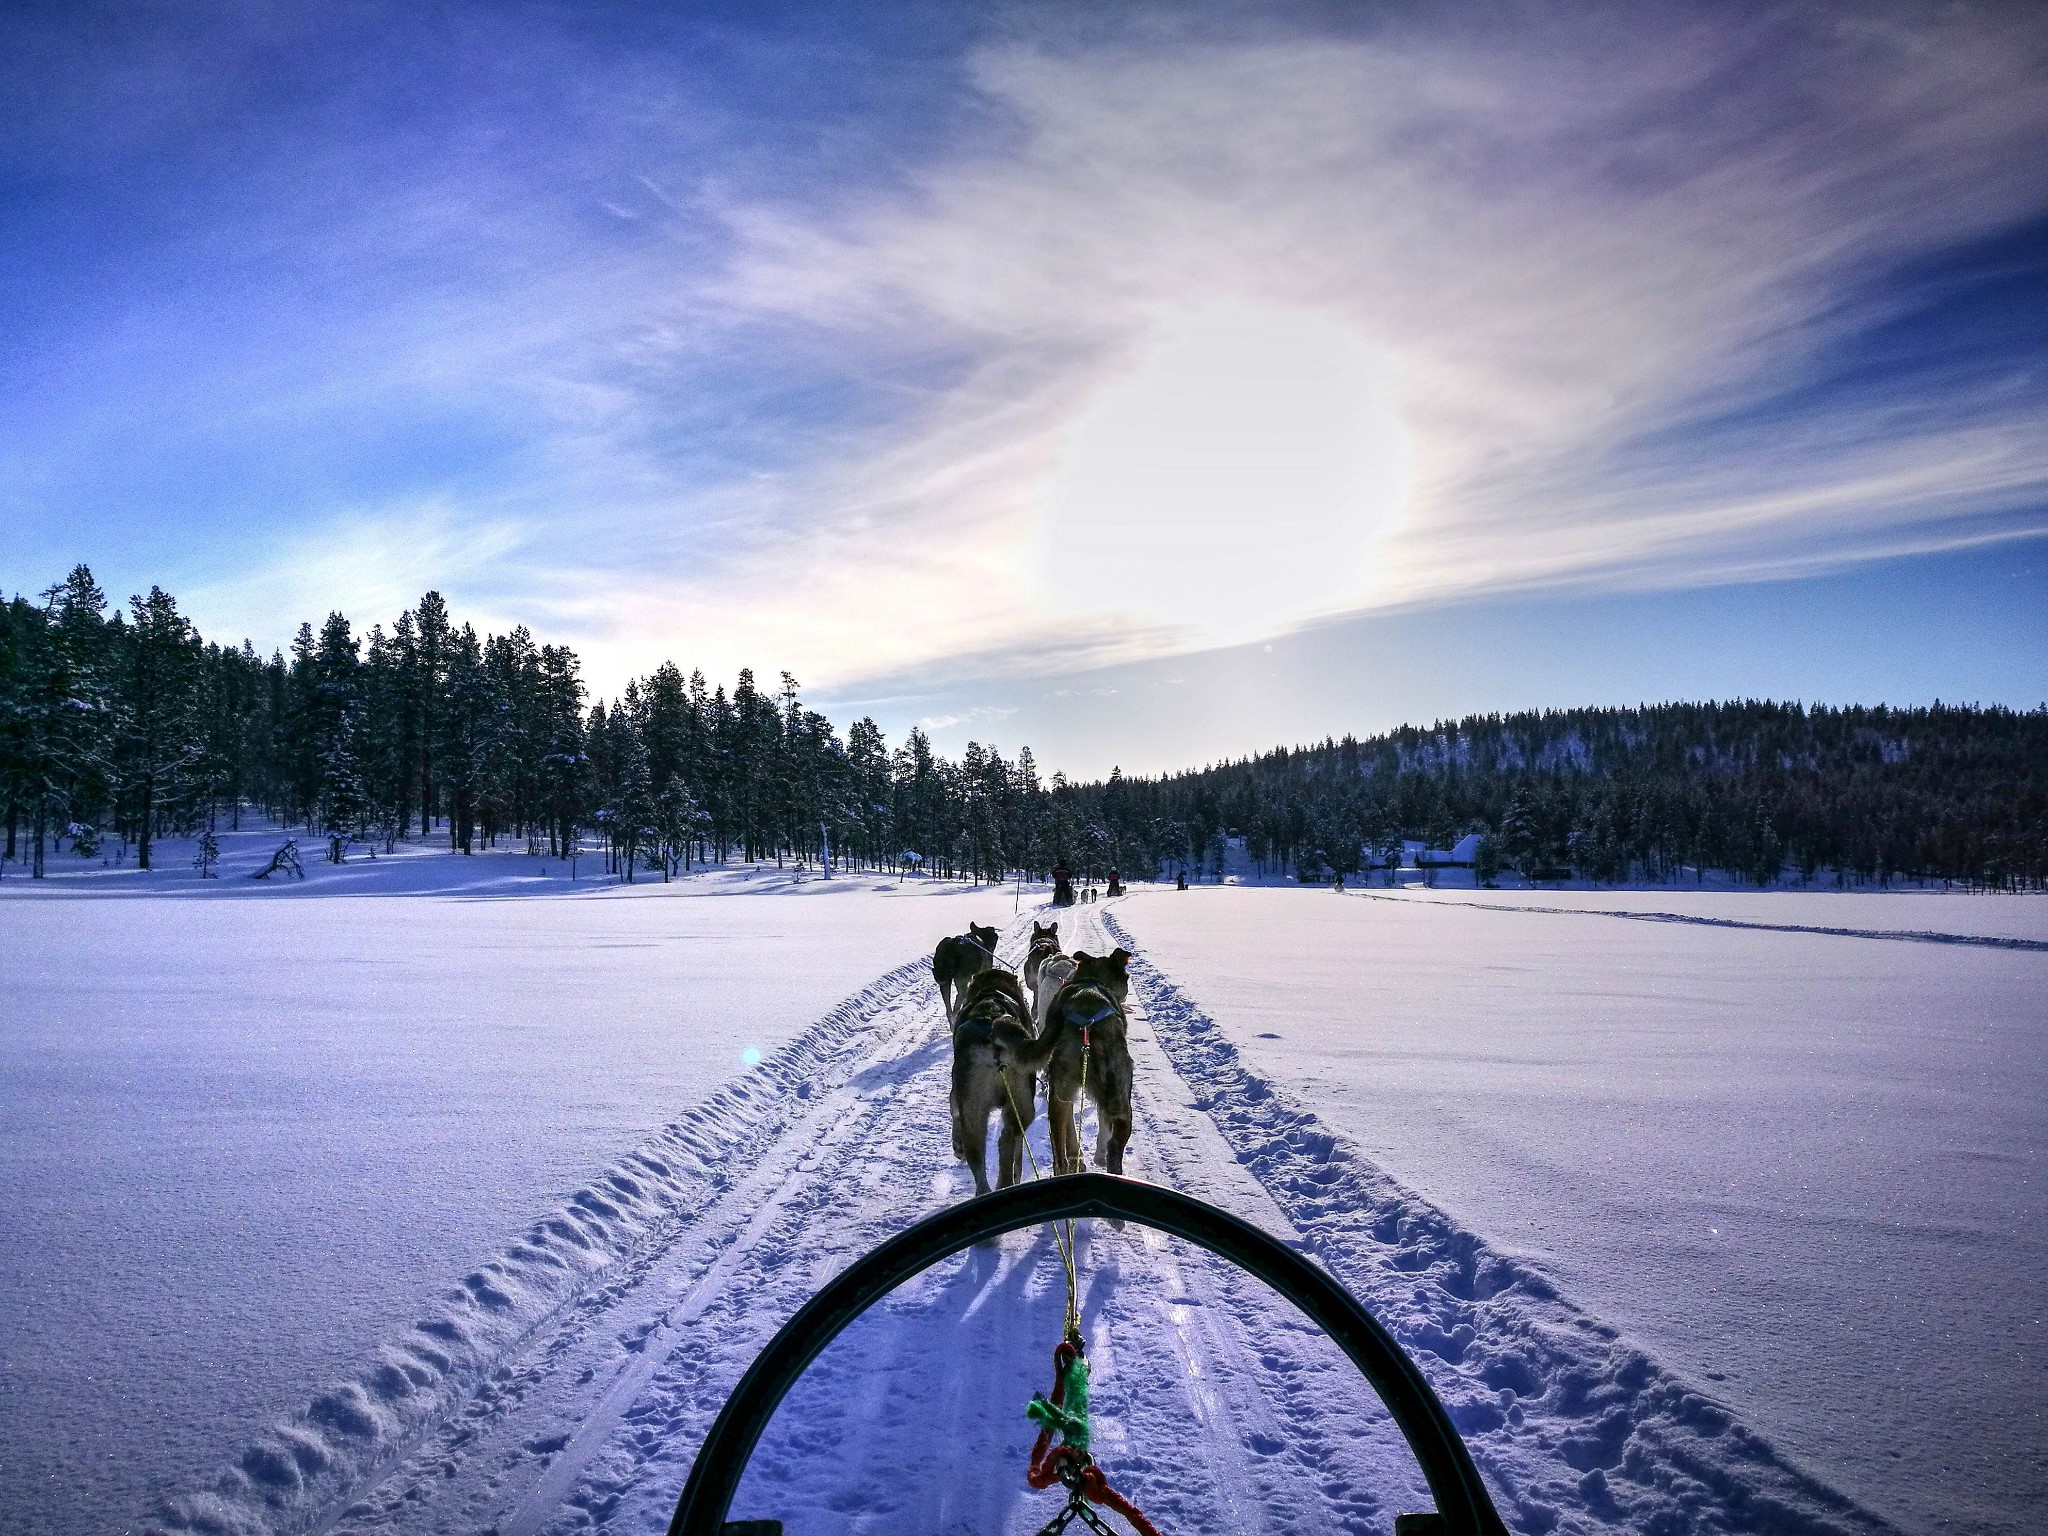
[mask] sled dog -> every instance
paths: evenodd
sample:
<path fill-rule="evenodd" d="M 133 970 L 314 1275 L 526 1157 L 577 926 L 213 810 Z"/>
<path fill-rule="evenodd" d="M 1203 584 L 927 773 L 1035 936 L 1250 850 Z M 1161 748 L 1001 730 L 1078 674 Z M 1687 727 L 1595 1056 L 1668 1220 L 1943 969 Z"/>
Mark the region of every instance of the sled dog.
<path fill-rule="evenodd" d="M 995 952 L 999 938 L 996 928 L 970 924 L 966 935 L 944 937 L 937 944 L 932 962 L 933 974 L 950 1019 L 955 1016 L 954 1004 L 956 991 L 969 979 L 995 965 Z"/>
<path fill-rule="evenodd" d="M 1036 1074 L 1013 1058 L 1006 1060 L 996 1044 L 998 1033 L 1012 1040 L 1032 1038 L 1023 991 L 1015 975 L 1001 968 L 981 969 L 962 985 L 954 1018 L 950 1104 L 954 1152 L 972 1172 L 977 1195 L 989 1192 L 986 1162 L 989 1113 L 1003 1112 L 998 1147 L 998 1187 L 1009 1187 L 1020 1180 L 1024 1134 L 1035 1115 Z"/>
<path fill-rule="evenodd" d="M 1033 1006 L 1032 1015 L 1036 1033 L 1043 1035 L 1047 1027 L 1050 1005 L 1057 993 L 1074 975 L 1078 962 L 1079 951 L 1073 956 L 1053 952 L 1042 959 L 1036 972 L 1032 993 Z"/>
<path fill-rule="evenodd" d="M 1047 960 L 1060 955 L 1058 923 L 1040 924 L 1034 920 L 1027 956 L 1021 970 L 1021 978 L 1027 994 L 1032 1002 L 1035 1016 L 1039 997 L 1038 980 L 1040 969 Z"/>
<path fill-rule="evenodd" d="M 1132 1124 L 1132 1069 L 1126 1035 L 1129 953 L 1120 947 L 1104 958 L 1077 951 L 1070 961 L 1047 963 L 1040 971 L 1040 987 L 1047 987 L 1055 965 L 1064 963 L 1072 972 L 1047 995 L 1036 1038 L 1025 1036 L 1020 1028 L 998 1025 L 995 1036 L 1007 1067 L 1046 1072 L 1046 1095 L 1056 1173 L 1079 1172 L 1083 1165 L 1078 1125 L 1079 1097 L 1084 1090 L 1096 1108 L 1098 1123 L 1096 1162 L 1114 1174 L 1120 1174 Z M 1083 1084 L 1084 1033 L 1086 1079 Z"/>

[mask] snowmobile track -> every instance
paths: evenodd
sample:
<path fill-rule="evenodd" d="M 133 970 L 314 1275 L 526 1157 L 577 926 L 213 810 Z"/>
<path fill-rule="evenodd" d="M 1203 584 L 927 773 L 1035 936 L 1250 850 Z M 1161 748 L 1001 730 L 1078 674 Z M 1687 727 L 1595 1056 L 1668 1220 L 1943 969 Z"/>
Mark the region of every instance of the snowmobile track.
<path fill-rule="evenodd" d="M 1483 911 L 1605 917 L 1633 921 L 1781 933 L 1979 947 L 2018 951 L 2048 951 L 2048 941 L 2012 936 L 1969 934 L 1932 930 L 1876 929 L 1780 923 L 1670 912 L 1625 910 L 1617 908 L 1579 908 L 1497 902 L 1455 901 L 1413 896 L 1391 896 L 1366 890 L 1346 892 L 1370 900 L 1462 907 Z"/>

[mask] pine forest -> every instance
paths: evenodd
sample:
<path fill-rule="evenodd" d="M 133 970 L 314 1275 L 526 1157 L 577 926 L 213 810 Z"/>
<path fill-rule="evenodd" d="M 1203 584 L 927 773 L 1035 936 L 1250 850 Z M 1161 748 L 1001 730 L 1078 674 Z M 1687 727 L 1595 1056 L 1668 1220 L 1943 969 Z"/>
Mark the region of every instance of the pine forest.
<path fill-rule="evenodd" d="M 620 878 L 671 877 L 701 862 L 792 860 L 996 881 L 1066 862 L 1085 875 L 1221 877 L 1232 851 L 1265 874 L 1320 881 L 1398 864 L 1405 845 L 1447 852 L 1464 840 L 1480 879 L 1790 883 L 1885 884 L 1912 878 L 2009 891 L 2048 887 L 2048 709 L 1832 707 L 1753 701 L 1556 710 L 1482 716 L 1273 752 L 1158 778 L 1042 779 L 1032 754 L 969 742 L 957 762 L 938 755 L 919 728 L 892 748 L 871 718 L 840 728 L 806 705 L 788 672 L 768 687 L 743 670 L 730 689 L 666 663 L 607 701 L 591 701 L 571 649 L 536 642 L 525 628 L 482 637 L 431 591 L 390 625 L 360 633 L 340 612 L 300 627 L 287 656 L 206 641 L 160 587 L 116 609 L 83 565 L 42 594 L 0 606 L 0 781 L 7 855 L 40 876 L 60 857 L 132 856 L 145 868 L 160 835 L 199 835 L 256 813 L 325 837 L 334 857 L 434 838 L 461 852 L 511 844 L 555 856 L 588 845 Z"/>

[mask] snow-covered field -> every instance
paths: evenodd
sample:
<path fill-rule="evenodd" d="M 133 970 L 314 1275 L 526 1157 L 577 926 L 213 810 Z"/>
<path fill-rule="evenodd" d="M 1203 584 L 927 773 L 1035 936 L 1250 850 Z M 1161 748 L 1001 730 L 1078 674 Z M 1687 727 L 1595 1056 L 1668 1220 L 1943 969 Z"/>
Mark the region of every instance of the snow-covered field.
<path fill-rule="evenodd" d="M 1472 889 L 1469 875 L 1458 871 L 1456 887 L 1447 875 L 1441 888 L 1424 887 L 1410 871 L 1407 884 L 1390 891 L 1369 883 L 1359 890 L 1417 900 L 1457 901 L 1482 908 L 1512 908 L 1574 913 L 1591 911 L 1630 914 L 1640 919 L 1696 922 L 1714 925 L 1840 930 L 1942 941 L 1959 939 L 2010 940 L 2048 947 L 2048 896 L 1979 894 L 1912 890 L 1693 889 L 1683 882 L 1638 889 Z"/>
<path fill-rule="evenodd" d="M 303 887 L 102 870 L 55 891 L 0 886 L 8 1025 L 0 1040 L 0 1149 L 10 1247 L 0 1266 L 0 1470 L 9 1530 L 455 1531 L 659 1530 L 721 1396 L 775 1326 L 852 1256 L 970 1188 L 947 1145 L 944 1023 L 922 957 L 970 917 L 1001 924 L 1010 956 L 1029 925 L 1008 890 L 719 872 L 669 886 L 569 886 L 519 855 L 315 865 Z M 2043 1014 L 2048 952 L 1479 908 L 1441 896 L 1162 889 L 1062 916 L 1069 943 L 1138 950 L 1132 1035 L 1141 1091 L 1131 1170 L 1219 1202 L 1304 1245 L 1392 1324 L 1447 1399 L 1518 1530 L 2026 1530 L 2042 1500 Z M 1098 1228 L 1081 1242 L 1105 1465 L 1168 1532 L 1381 1530 L 1426 1499 L 1389 1425 L 1328 1344 L 1243 1277 L 1144 1230 Z M 816 1365 L 765 1441 L 735 1513 L 781 1516 L 793 1531 L 1032 1531 L 1052 1510 L 1020 1477 L 1062 1297 L 1050 1241 L 1022 1234 L 939 1267 L 861 1323 Z M 1946 932 L 2026 937 L 1990 898 L 1934 897 Z M 1876 898 L 1811 896 L 1791 927 L 1922 928 L 1933 918 L 1834 918 Z"/>
<path fill-rule="evenodd" d="M 743 1071 L 746 1051 L 773 1052 L 884 972 L 928 953 L 935 935 L 1012 904 L 950 884 L 843 880 L 796 885 L 775 870 L 621 886 L 563 879 L 520 854 L 467 861 L 439 854 L 308 867 L 306 883 L 201 882 L 174 856 L 156 877 L 97 871 L 40 893 L 19 877 L 0 886 L 6 1027 L 0 1034 L 0 1157 L 9 1239 L 0 1249 L 0 1468 L 7 1529 L 107 1530 L 146 1511 L 154 1492 L 210 1482 L 219 1462 L 274 1415 L 350 1369 L 447 1285 L 676 1115 Z M 246 837 L 243 864 L 278 839 Z"/>
<path fill-rule="evenodd" d="M 1270 1080 L 1402 1184 L 1496 1247 L 1534 1262 L 1571 1297 L 1836 1487 L 1909 1529 L 2028 1530 L 2048 1496 L 2048 1339 L 2041 1322 L 2048 1230 L 2048 948 L 2020 950 L 1513 910 L 1515 903 L 1586 906 L 1586 893 L 1482 893 L 1485 903 L 1414 891 L 1388 901 L 1326 892 L 1212 889 L 1137 897 L 1115 913 L 1145 955 Z M 1950 933 L 2026 932 L 2039 903 L 2030 898 L 1781 895 L 1694 897 L 1629 893 L 1630 907 L 1763 923 L 1890 928 L 1948 918 Z"/>

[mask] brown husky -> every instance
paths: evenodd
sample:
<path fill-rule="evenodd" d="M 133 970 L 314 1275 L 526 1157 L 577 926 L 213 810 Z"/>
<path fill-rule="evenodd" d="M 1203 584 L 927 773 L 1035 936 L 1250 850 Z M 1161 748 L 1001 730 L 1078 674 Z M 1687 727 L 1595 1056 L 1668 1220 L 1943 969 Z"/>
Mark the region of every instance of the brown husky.
<path fill-rule="evenodd" d="M 932 963 L 933 973 L 950 1019 L 954 1017 L 955 992 L 969 979 L 995 965 L 995 953 L 999 939 L 998 930 L 970 924 L 966 935 L 943 937 L 936 946 Z"/>
<path fill-rule="evenodd" d="M 1039 998 L 1038 980 L 1041 967 L 1047 960 L 1061 955 L 1057 922 L 1040 924 L 1034 920 L 1027 956 L 1020 972 L 1027 995 L 1031 998 L 1035 1015 Z"/>
<path fill-rule="evenodd" d="M 1106 958 L 1075 952 L 1071 973 L 1045 1000 L 1036 1039 L 1014 1026 L 997 1025 L 996 1037 L 1006 1068 L 1046 1071 L 1046 1095 L 1056 1173 L 1079 1172 L 1083 1165 L 1078 1126 L 1078 1101 L 1083 1090 L 1096 1107 L 1098 1123 L 1096 1163 L 1119 1175 L 1132 1126 L 1132 1067 L 1128 1049 L 1124 1008 L 1128 992 L 1128 952 L 1119 948 Z M 1041 988 L 1051 985 L 1058 960 L 1040 968 Z"/>
<path fill-rule="evenodd" d="M 996 1044 L 997 1037 L 1030 1040 L 1029 1015 L 1018 979 L 1007 970 L 993 968 L 979 971 L 962 985 L 953 1019 L 953 1057 L 950 1102 L 954 1151 L 973 1174 L 977 1195 L 989 1192 L 986 1153 L 989 1114 L 1000 1109 L 1003 1115 L 999 1144 L 998 1187 L 1009 1187 L 1020 1179 L 1024 1135 L 1035 1114 L 1036 1072 L 1019 1064 L 1014 1049 L 1007 1060 Z"/>

